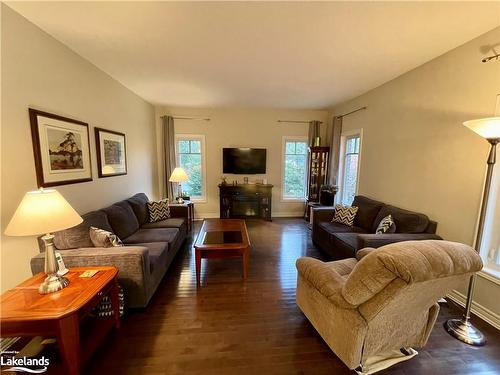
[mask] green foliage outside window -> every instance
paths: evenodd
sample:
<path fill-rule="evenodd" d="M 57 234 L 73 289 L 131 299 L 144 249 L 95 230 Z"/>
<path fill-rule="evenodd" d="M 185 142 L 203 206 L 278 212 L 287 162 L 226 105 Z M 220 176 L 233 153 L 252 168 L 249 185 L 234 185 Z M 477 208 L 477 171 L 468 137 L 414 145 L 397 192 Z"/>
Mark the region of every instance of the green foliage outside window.
<path fill-rule="evenodd" d="M 307 153 L 307 143 L 302 141 L 285 141 L 284 172 L 284 186 L 283 197 L 288 199 L 293 198 L 297 199 L 304 198 L 306 194 Z"/>
<path fill-rule="evenodd" d="M 192 198 L 200 198 L 203 194 L 202 188 L 203 184 L 202 167 L 201 142 L 200 140 L 178 140 L 178 152 L 179 166 L 185 170 L 190 180 L 182 183 L 183 192 Z"/>

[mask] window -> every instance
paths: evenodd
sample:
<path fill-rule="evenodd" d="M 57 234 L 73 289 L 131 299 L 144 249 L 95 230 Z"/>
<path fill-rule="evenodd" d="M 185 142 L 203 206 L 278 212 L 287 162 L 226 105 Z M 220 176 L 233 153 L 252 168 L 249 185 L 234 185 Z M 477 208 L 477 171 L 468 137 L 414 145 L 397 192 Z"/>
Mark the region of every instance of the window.
<path fill-rule="evenodd" d="M 307 139 L 303 137 L 298 138 L 283 138 L 283 166 L 282 189 L 282 200 L 304 200 L 306 195 L 307 162 Z"/>
<path fill-rule="evenodd" d="M 483 240 L 481 244 L 481 255 L 485 265 L 484 271 L 500 278 L 500 168 L 500 164 L 496 164 L 493 178 L 487 210 L 484 232 Z"/>
<path fill-rule="evenodd" d="M 345 133 L 342 138 L 341 157 L 341 181 L 342 181 L 340 189 L 340 203 L 347 205 L 351 204 L 357 192 L 359 166 L 361 142 L 361 132 L 359 131 Z"/>
<path fill-rule="evenodd" d="M 190 179 L 182 184 L 182 189 L 191 199 L 200 201 L 205 199 L 205 180 L 206 180 L 204 155 L 205 151 L 205 140 L 203 135 L 176 135 L 176 154 L 178 166 L 185 170 L 189 178 Z"/>

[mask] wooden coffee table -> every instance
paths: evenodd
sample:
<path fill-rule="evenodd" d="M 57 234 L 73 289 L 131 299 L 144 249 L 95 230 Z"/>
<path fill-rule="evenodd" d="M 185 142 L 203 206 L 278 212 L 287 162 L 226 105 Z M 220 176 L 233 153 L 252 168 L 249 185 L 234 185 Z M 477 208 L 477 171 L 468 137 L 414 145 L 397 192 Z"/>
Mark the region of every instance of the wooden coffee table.
<path fill-rule="evenodd" d="M 247 279 L 248 260 L 250 243 L 246 226 L 245 221 L 237 219 L 205 219 L 194 244 L 196 261 L 196 277 L 197 285 L 200 286 L 201 258 L 219 258 L 242 257 L 243 269 L 243 278 Z"/>

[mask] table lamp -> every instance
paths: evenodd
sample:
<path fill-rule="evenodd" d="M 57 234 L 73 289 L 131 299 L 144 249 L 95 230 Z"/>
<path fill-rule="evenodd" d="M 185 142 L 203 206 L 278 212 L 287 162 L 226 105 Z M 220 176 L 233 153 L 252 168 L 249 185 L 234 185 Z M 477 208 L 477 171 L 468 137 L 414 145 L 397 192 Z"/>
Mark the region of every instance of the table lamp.
<path fill-rule="evenodd" d="M 176 167 L 173 171 L 169 179 L 170 182 L 173 182 L 178 183 L 178 195 L 177 199 L 178 203 L 182 203 L 183 202 L 182 195 L 183 197 L 182 191 L 182 187 L 181 183 L 189 180 L 189 178 L 184 169 L 179 167 Z"/>
<path fill-rule="evenodd" d="M 496 146 L 500 141 L 500 117 L 492 117 L 490 118 L 479 119 L 464 122 L 464 125 L 484 138 L 490 143 L 490 149 L 487 161 L 487 168 L 486 177 L 481 205 L 477 232 L 474 246 L 479 253 L 483 236 L 488 201 L 492 180 L 494 165 L 496 161 Z M 446 321 L 445 326 L 448 333 L 459 340 L 471 345 L 479 346 L 485 344 L 485 339 L 483 334 L 470 323 L 470 313 L 476 278 L 476 274 L 472 274 L 469 282 L 465 312 L 462 319 L 451 319 Z"/>
<path fill-rule="evenodd" d="M 68 285 L 69 281 L 65 278 L 57 274 L 57 264 L 55 256 L 55 250 L 52 232 L 69 228 L 81 223 L 83 220 L 58 191 L 51 189 L 42 189 L 26 193 L 14 214 L 4 233 L 9 236 L 25 236 L 40 235 L 45 234 L 42 238 L 45 249 L 45 272 L 47 276 L 43 283 L 40 285 L 38 290 L 40 294 L 48 294 L 62 289 Z"/>

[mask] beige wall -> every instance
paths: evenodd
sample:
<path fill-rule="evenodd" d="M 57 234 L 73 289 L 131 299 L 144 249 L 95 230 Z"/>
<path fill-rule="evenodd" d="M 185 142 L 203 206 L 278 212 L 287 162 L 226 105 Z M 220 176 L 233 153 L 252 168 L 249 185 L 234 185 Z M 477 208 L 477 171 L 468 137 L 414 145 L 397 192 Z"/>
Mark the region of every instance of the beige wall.
<path fill-rule="evenodd" d="M 485 172 L 488 143 L 463 126 L 462 121 L 494 115 L 496 96 L 500 91 L 500 62 L 482 63 L 481 46 L 498 44 L 500 40 L 500 27 L 489 32 L 361 96 L 332 108 L 332 113 L 339 114 L 361 106 L 368 106 L 368 110 L 359 112 L 344 119 L 344 130 L 363 128 L 363 145 L 359 184 L 359 193 L 399 206 L 423 212 L 439 222 L 438 233 L 446 239 L 472 244 Z M 500 316 L 500 286 L 480 277 L 475 300 Z"/>
<path fill-rule="evenodd" d="M 156 196 L 156 151 L 154 125 L 154 108 L 110 77 L 26 20 L 6 6 L 2 4 L 1 33 L 2 82 L 1 145 L 2 213 L 1 290 L 12 287 L 30 275 L 29 259 L 38 252 L 35 238 L 7 237 L 3 235 L 5 227 L 25 192 L 37 188 L 32 149 L 28 111 L 30 107 L 88 122 L 91 131 L 90 135 L 93 173 L 93 182 L 61 186 L 57 188 L 78 212 L 83 213 L 109 204 L 140 191 Z M 126 136 L 128 159 L 128 174 L 124 176 L 99 179 L 97 173 L 93 129 L 96 126 L 123 132 Z"/>
<path fill-rule="evenodd" d="M 219 207 L 218 186 L 222 174 L 222 147 L 259 147 L 267 149 L 267 175 L 248 175 L 250 180 L 257 178 L 267 178 L 269 184 L 273 184 L 273 216 L 300 216 L 303 212 L 304 207 L 302 203 L 281 202 L 281 184 L 282 136 L 307 136 L 308 130 L 308 124 L 279 124 L 276 120 L 319 120 L 326 123 L 321 127 L 326 131 L 327 111 L 297 110 L 243 109 L 213 109 L 173 108 L 157 107 L 156 111 L 158 142 L 158 165 L 161 165 L 161 123 L 160 116 L 167 114 L 173 114 L 179 116 L 210 117 L 211 122 L 188 120 L 175 120 L 175 130 L 177 134 L 205 134 L 206 149 L 207 191 L 207 203 L 195 203 L 195 209 L 197 217 L 219 217 Z M 244 176 L 226 175 L 229 181 L 236 179 L 242 182 Z M 160 167 L 159 176 L 159 186 L 164 177 Z"/>

